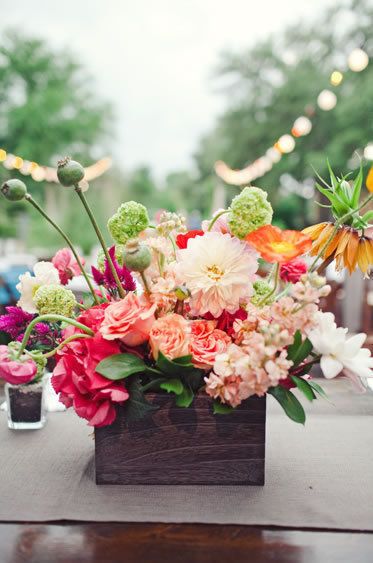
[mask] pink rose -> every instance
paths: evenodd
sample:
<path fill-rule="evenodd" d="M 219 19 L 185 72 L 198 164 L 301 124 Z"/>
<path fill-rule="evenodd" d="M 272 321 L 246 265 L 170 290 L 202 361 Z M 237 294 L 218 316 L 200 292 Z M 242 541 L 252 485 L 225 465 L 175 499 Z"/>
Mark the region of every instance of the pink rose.
<path fill-rule="evenodd" d="M 154 322 L 149 335 L 149 342 L 153 357 L 156 361 L 160 352 L 168 358 L 172 359 L 184 356 L 190 354 L 190 326 L 187 320 L 180 315 L 173 313 L 159 318 Z"/>
<path fill-rule="evenodd" d="M 299 259 L 295 259 L 293 260 L 282 264 L 280 270 L 280 277 L 282 281 L 293 283 L 297 283 L 300 279 L 302 275 L 304 275 L 307 271 L 307 264 L 303 260 Z"/>
<path fill-rule="evenodd" d="M 14 385 L 21 384 L 26 384 L 32 381 L 37 372 L 37 365 L 32 359 L 20 360 L 13 360 L 10 354 L 8 347 L 4 345 L 0 345 L 0 378 L 4 379 L 7 382 Z"/>
<path fill-rule="evenodd" d="M 102 336 L 107 340 L 111 340 L 120 339 L 125 345 L 133 347 L 142 344 L 148 340 L 150 330 L 155 320 L 154 312 L 156 308 L 156 304 L 150 304 L 144 296 L 138 298 L 133 292 L 129 292 L 124 299 L 112 303 L 106 308 L 103 322 L 100 329 Z"/>
<path fill-rule="evenodd" d="M 99 332 L 94 337 L 74 341 L 64 346 L 57 356 L 57 361 L 52 378 L 52 384 L 56 392 L 60 394 L 59 399 L 67 407 L 73 406 L 78 416 L 87 419 L 89 425 L 98 427 L 112 424 L 116 417 L 116 405 L 120 405 L 130 397 L 123 382 L 113 382 L 96 372 L 96 367 L 99 362 L 107 357 L 121 352 L 118 343 L 105 341 Z M 101 316 L 103 320 L 104 306 L 97 306 L 83 313 L 78 320 L 95 331 L 99 326 Z M 69 327 L 62 333 L 65 338 L 80 331 L 74 327 Z"/>
<path fill-rule="evenodd" d="M 52 259 L 52 263 L 58 271 L 60 278 L 61 284 L 66 285 L 73 277 L 81 274 L 80 268 L 72 252 L 69 248 L 64 248 L 59 250 Z M 80 259 L 84 266 L 84 259 L 80 258 Z"/>
<path fill-rule="evenodd" d="M 224 353 L 231 342 L 231 338 L 223 331 L 216 328 L 216 322 L 211 320 L 196 320 L 191 323 L 191 348 L 192 360 L 195 366 L 204 369 L 210 369 L 214 364 L 216 355 Z"/>

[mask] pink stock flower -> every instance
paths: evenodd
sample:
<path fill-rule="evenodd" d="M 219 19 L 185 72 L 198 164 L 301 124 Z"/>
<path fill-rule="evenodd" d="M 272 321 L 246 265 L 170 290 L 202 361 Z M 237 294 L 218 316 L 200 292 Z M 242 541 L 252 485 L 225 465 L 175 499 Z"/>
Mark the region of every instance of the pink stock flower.
<path fill-rule="evenodd" d="M 116 405 L 121 404 L 130 397 L 123 382 L 115 383 L 96 372 L 96 366 L 102 360 L 111 355 L 120 353 L 120 349 L 117 343 L 105 341 L 98 331 L 93 337 L 74 341 L 64 346 L 57 356 L 57 361 L 52 378 L 52 384 L 56 392 L 60 394 L 60 401 L 67 407 L 73 407 L 78 416 L 87 419 L 89 425 L 98 427 L 112 424 L 116 417 Z M 96 306 L 86 312 L 77 319 L 93 330 L 97 329 L 104 313 L 103 306 Z M 63 334 L 64 338 L 81 331 L 74 327 L 68 327 Z"/>
<path fill-rule="evenodd" d="M 149 338 L 149 332 L 155 320 L 154 312 L 156 308 L 156 304 L 150 304 L 144 296 L 139 298 L 133 292 L 129 292 L 123 299 L 112 303 L 106 308 L 103 322 L 100 329 L 102 336 L 107 340 L 113 340 L 118 339 L 128 346 L 137 346 L 146 342 Z"/>
<path fill-rule="evenodd" d="M 66 285 L 72 278 L 81 274 L 80 268 L 72 252 L 69 248 L 63 248 L 58 251 L 52 259 L 52 263 L 58 271 L 60 279 L 61 284 Z M 80 259 L 84 266 L 84 259 L 80 258 Z"/>
<path fill-rule="evenodd" d="M 0 345 L 0 378 L 4 379 L 7 382 L 14 385 L 21 384 L 26 384 L 32 381 L 37 372 L 37 365 L 32 359 L 18 360 L 13 359 L 7 346 L 3 345 Z"/>
<path fill-rule="evenodd" d="M 192 356 L 192 360 L 195 366 L 204 369 L 210 369 L 215 361 L 216 355 L 220 354 L 226 351 L 227 347 L 231 342 L 231 338 L 223 331 L 216 328 L 216 322 L 212 320 L 196 320 L 191 323 L 191 343 L 190 348 Z"/>
<path fill-rule="evenodd" d="M 295 259 L 289 262 L 281 264 L 280 271 L 280 277 L 282 281 L 286 282 L 295 283 L 299 281 L 302 275 L 304 275 L 307 271 L 307 265 L 305 261 L 300 259 Z"/>
<path fill-rule="evenodd" d="M 190 354 L 190 334 L 191 330 L 188 321 L 180 315 L 173 313 L 159 318 L 154 322 L 149 335 L 149 342 L 153 357 L 156 361 L 160 351 L 165 356 L 170 359 L 184 356 Z"/>

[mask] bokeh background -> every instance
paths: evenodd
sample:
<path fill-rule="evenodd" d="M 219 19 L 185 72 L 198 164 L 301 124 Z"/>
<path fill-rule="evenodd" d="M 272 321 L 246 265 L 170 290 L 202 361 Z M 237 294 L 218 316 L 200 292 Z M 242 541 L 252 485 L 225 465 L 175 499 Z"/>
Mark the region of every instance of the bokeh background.
<path fill-rule="evenodd" d="M 263 0 L 257 3 L 236 0 L 217 2 L 213 0 L 101 1 L 66 0 L 62 5 L 41 0 L 2 1 L 0 24 L 0 182 L 10 177 L 22 177 L 31 193 L 64 228 L 85 255 L 92 258 L 96 251 L 96 240 L 84 214 L 67 189 L 54 182 L 56 161 L 69 154 L 89 168 L 92 177 L 88 194 L 102 227 L 119 203 L 133 198 L 147 205 L 152 215 L 162 208 L 184 211 L 193 229 L 214 210 L 227 204 L 248 182 L 268 190 L 275 212 L 275 224 L 298 229 L 327 216 L 325 209 L 315 204 L 315 172 L 327 176 L 326 157 L 338 173 L 357 170 L 361 161 L 366 174 L 373 161 L 373 0 L 315 1 L 311 2 Z M 17 299 L 15 284 L 18 274 L 41 258 L 48 258 L 62 245 L 55 232 L 23 203 L 9 205 L 4 199 L 0 206 L 0 301 L 3 306 Z M 334 289 L 328 305 L 336 312 L 339 321 L 356 330 L 372 331 L 372 287 L 357 276 L 348 281 L 329 272 Z"/>

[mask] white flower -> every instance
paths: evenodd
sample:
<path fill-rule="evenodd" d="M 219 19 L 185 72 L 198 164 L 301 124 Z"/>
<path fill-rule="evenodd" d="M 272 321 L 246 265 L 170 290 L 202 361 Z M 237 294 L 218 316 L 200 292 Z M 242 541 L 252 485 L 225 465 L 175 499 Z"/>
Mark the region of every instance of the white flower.
<path fill-rule="evenodd" d="M 366 338 L 366 334 L 362 333 L 347 338 L 348 329 L 344 328 L 337 328 L 333 314 L 329 313 L 317 312 L 317 327 L 313 329 L 309 332 L 308 337 L 317 353 L 321 355 L 320 366 L 325 377 L 329 379 L 336 377 L 345 368 L 347 376 L 353 374 L 365 378 L 373 377 L 373 358 L 370 351 L 362 346 Z"/>
<path fill-rule="evenodd" d="M 199 316 L 209 312 L 215 317 L 219 317 L 225 310 L 232 313 L 238 309 L 241 301 L 247 300 L 253 294 L 252 282 L 258 267 L 257 254 L 248 245 L 229 235 L 216 232 L 208 232 L 189 240 L 187 248 L 178 251 L 178 270 L 191 294 L 190 303 L 192 314 Z"/>
<path fill-rule="evenodd" d="M 16 287 L 20 294 L 21 295 L 17 305 L 27 312 L 32 313 L 36 313 L 37 309 L 34 302 L 34 296 L 37 290 L 40 286 L 54 284 L 60 285 L 60 279 L 58 271 L 51 262 L 43 261 L 36 263 L 33 269 L 34 277 L 28 272 L 19 276 L 19 282 Z"/>

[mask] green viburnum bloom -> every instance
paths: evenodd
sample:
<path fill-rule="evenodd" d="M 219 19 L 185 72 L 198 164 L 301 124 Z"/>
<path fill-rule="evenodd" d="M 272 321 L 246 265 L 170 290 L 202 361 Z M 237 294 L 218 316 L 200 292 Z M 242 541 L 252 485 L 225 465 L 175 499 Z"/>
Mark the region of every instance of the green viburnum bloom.
<path fill-rule="evenodd" d="M 119 265 L 123 267 L 123 254 L 125 247 L 126 246 L 119 244 L 115 245 L 115 258 Z M 97 266 L 100 271 L 103 272 L 105 268 L 105 255 L 102 249 L 100 249 L 98 253 L 97 260 Z"/>
<path fill-rule="evenodd" d="M 44 285 L 38 288 L 34 296 L 34 302 L 40 314 L 56 314 L 71 317 L 73 316 L 74 309 L 77 303 L 73 292 L 62 286 L 55 284 L 48 285 Z"/>
<path fill-rule="evenodd" d="M 131 201 L 121 204 L 117 211 L 108 221 L 108 229 L 114 241 L 120 244 L 125 244 L 128 240 L 136 237 L 149 226 L 149 218 L 147 210 L 143 205 L 134 201 Z"/>
<path fill-rule="evenodd" d="M 264 225 L 272 223 L 273 210 L 270 203 L 267 200 L 267 193 L 261 189 L 256 187 L 245 187 L 242 192 L 233 199 L 230 207 L 231 211 L 229 215 L 229 227 L 232 233 L 239 238 L 242 239 L 248 234 Z"/>
<path fill-rule="evenodd" d="M 265 296 L 269 294 L 272 290 L 272 287 L 264 280 L 258 280 L 253 283 L 254 294 L 251 298 L 251 300 L 252 304 L 257 305 L 263 300 Z M 275 296 L 273 296 L 269 301 L 271 304 L 274 300 Z"/>

